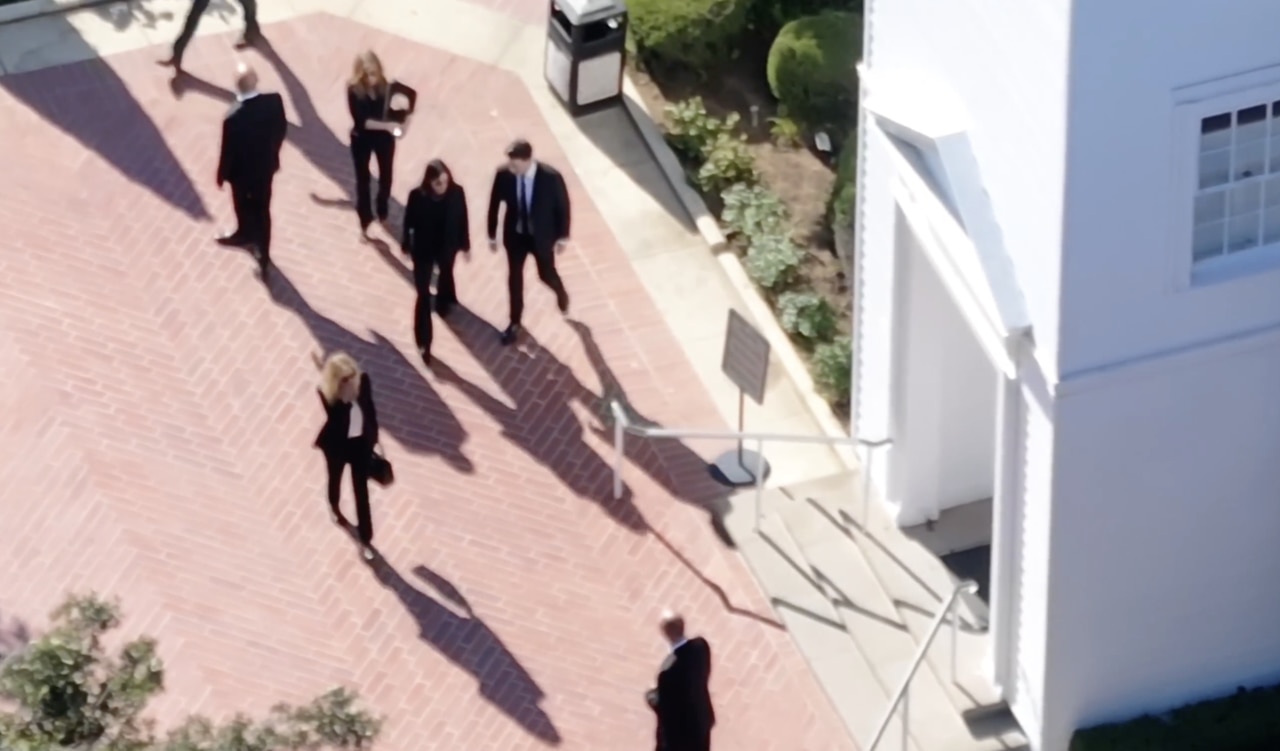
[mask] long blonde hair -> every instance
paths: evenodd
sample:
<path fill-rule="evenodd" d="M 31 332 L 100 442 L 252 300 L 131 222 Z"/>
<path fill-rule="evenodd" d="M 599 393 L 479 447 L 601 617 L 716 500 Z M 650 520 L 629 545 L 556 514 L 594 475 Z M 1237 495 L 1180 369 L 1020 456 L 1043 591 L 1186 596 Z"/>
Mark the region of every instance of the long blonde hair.
<path fill-rule="evenodd" d="M 354 358 L 345 352 L 335 352 L 327 357 L 320 366 L 320 392 L 327 403 L 333 404 L 340 398 L 343 383 L 353 379 L 359 379 L 361 372 L 358 364 Z"/>
<path fill-rule="evenodd" d="M 387 90 L 388 84 L 381 61 L 373 51 L 369 50 L 362 53 L 355 58 L 349 85 L 357 95 L 363 96 L 384 94 Z M 371 90 L 366 80 L 370 73 L 376 77 L 377 82 Z"/>

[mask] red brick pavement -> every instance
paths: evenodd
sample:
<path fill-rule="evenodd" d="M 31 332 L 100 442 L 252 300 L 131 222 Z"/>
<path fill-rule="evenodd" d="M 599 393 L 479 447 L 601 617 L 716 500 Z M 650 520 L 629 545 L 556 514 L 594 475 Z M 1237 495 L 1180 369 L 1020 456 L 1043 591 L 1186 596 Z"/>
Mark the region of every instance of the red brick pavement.
<path fill-rule="evenodd" d="M 504 264 L 481 244 L 458 275 L 462 301 L 474 314 L 438 331 L 436 352 L 449 371 L 428 377 L 410 356 L 412 293 L 397 259 L 357 242 L 354 212 L 339 204 L 351 184 L 342 83 L 351 51 L 374 46 L 398 75 L 425 84 L 423 113 L 401 146 L 395 195 L 402 199 L 429 157 L 444 155 L 471 193 L 473 231 L 480 240 L 487 182 L 503 145 L 519 131 L 552 163 L 567 164 L 524 88 L 507 74 L 326 15 L 268 27 L 274 51 L 259 63 L 266 88 L 286 92 L 294 124 L 276 186 L 276 258 L 282 273 L 266 292 L 247 257 L 211 244 L 212 215 L 226 227 L 229 199 L 211 185 L 222 103 L 215 86 L 193 85 L 176 99 L 149 50 L 0 80 L 0 125 L 5 143 L 0 199 L 5 244 L 0 259 L 0 438 L 4 447 L 0 614 L 24 616 L 36 626 L 67 589 L 97 589 L 123 598 L 129 629 L 157 634 L 171 675 L 159 712 L 263 710 L 276 700 L 301 700 L 336 683 L 354 684 L 388 720 L 383 749 L 647 748 L 653 719 L 640 699 L 664 650 L 652 622 L 664 605 L 680 606 L 716 649 L 717 748 L 833 751 L 851 747 L 824 697 L 738 557 L 718 543 L 702 507 L 716 497 L 696 454 L 677 445 L 635 447 L 628 460 L 626 502 L 610 500 L 609 437 L 595 423 L 603 390 L 621 390 L 648 418 L 671 424 L 717 425 L 711 404 L 577 178 L 566 170 L 575 205 L 575 243 L 561 264 L 582 329 L 565 323 L 530 270 L 528 327 L 535 339 L 518 352 L 497 348 L 490 323 L 505 322 Z M 376 494 L 377 542 L 389 565 L 376 576 L 324 514 L 322 464 L 309 446 L 320 419 L 309 356 L 317 347 L 350 349 L 372 374 L 399 483 Z M 226 39 L 197 41 L 188 64 L 208 81 L 226 80 L 231 58 Z"/>

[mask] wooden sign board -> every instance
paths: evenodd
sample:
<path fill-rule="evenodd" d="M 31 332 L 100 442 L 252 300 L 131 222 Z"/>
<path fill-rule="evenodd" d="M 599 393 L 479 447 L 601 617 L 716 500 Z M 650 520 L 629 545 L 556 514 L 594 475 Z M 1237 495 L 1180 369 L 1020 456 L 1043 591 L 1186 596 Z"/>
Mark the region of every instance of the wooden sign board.
<path fill-rule="evenodd" d="M 722 365 L 722 372 L 747 396 L 759 405 L 763 403 L 766 389 L 771 348 L 768 340 L 734 309 L 729 311 Z"/>

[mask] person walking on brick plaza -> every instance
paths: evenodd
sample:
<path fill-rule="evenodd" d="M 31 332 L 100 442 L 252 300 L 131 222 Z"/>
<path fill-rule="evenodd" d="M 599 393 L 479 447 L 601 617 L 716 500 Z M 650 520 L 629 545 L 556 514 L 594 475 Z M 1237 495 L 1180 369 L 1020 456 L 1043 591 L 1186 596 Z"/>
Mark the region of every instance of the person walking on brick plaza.
<path fill-rule="evenodd" d="M 272 223 L 270 209 L 274 177 L 280 166 L 280 151 L 286 137 L 288 125 L 282 96 L 277 93 L 258 93 L 258 77 L 250 67 L 242 63 L 237 68 L 236 91 L 237 101 L 223 120 L 221 149 L 216 178 L 219 189 L 226 183 L 230 185 L 237 226 L 235 230 L 219 237 L 218 242 L 224 245 L 250 248 L 258 260 L 265 282 L 269 267 Z"/>
<path fill-rule="evenodd" d="M 499 208 L 505 205 L 502 240 L 507 255 L 510 323 L 500 337 L 503 344 L 513 344 L 518 337 L 522 326 L 524 270 L 527 258 L 533 256 L 540 280 L 554 291 L 560 312 L 568 313 L 570 298 L 556 269 L 555 256 L 566 248 L 570 232 L 571 210 L 569 195 L 563 176 L 550 165 L 534 161 L 532 147 L 526 140 L 516 140 L 506 151 L 507 163 L 498 169 L 493 182 L 488 210 L 487 229 L 490 248 L 496 252 Z"/>
<path fill-rule="evenodd" d="M 355 202 L 363 239 L 368 239 L 368 227 L 373 223 L 375 208 L 378 221 L 385 224 L 387 220 L 392 186 L 397 124 L 383 120 L 390 94 L 390 85 L 378 56 L 373 51 L 366 51 L 355 59 L 347 90 L 348 108 L 353 121 L 350 137 L 350 148 L 355 174 Z M 378 172 L 378 184 L 376 203 L 371 200 L 371 157 L 377 160 Z"/>
<path fill-rule="evenodd" d="M 323 359 L 314 356 L 320 374 L 319 397 L 327 417 L 313 444 L 323 453 L 327 471 L 327 496 L 332 522 L 346 526 L 348 522 L 340 510 L 340 488 L 344 470 L 350 466 L 357 520 L 357 533 L 364 558 L 371 561 L 376 557 L 372 546 L 373 528 L 369 491 L 370 472 L 379 438 L 379 423 L 369 375 L 361 370 L 355 359 L 345 352 L 336 352 Z"/>
<path fill-rule="evenodd" d="M 210 4 L 210 0 L 193 0 L 182 29 L 173 46 L 171 56 L 161 64 L 173 67 L 177 72 L 182 72 L 182 62 L 186 49 L 194 35 L 202 17 Z M 236 44 L 237 49 L 246 48 L 261 40 L 262 36 L 257 17 L 257 0 L 239 0 L 245 17 L 245 30 Z"/>
<path fill-rule="evenodd" d="M 420 355 L 426 365 L 430 366 L 433 329 L 430 286 L 433 270 L 438 270 L 435 301 L 435 312 L 446 318 L 458 301 L 454 277 L 454 264 L 459 252 L 469 259 L 470 243 L 468 208 L 464 188 L 452 179 L 451 171 L 441 159 L 434 159 L 427 166 L 421 185 L 410 192 L 406 205 L 401 247 L 412 259 L 415 285 L 417 292 L 414 316 L 414 334 Z"/>
<path fill-rule="evenodd" d="M 684 618 L 667 610 L 660 619 L 660 629 L 670 646 L 670 652 L 660 668 L 656 687 L 646 694 L 647 702 L 657 715 L 656 751 L 710 751 L 711 733 L 716 720 L 708 689 L 708 684 L 711 671 L 711 652 L 708 642 L 702 637 L 686 637 Z"/>

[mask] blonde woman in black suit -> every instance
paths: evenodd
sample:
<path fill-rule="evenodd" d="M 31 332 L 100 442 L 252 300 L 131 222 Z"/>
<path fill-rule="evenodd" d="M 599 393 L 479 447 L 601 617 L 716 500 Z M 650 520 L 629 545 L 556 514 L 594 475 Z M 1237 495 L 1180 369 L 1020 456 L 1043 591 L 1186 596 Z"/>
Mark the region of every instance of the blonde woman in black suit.
<path fill-rule="evenodd" d="M 372 545 L 373 529 L 369 493 L 369 474 L 375 448 L 379 439 L 379 426 L 370 377 L 362 371 L 354 358 L 344 352 L 336 352 L 323 359 L 315 358 L 321 374 L 318 390 L 326 419 L 313 444 L 324 454 L 328 476 L 328 500 L 332 520 L 345 526 L 347 522 L 340 510 L 340 486 L 345 467 L 350 466 L 356 508 L 358 537 L 365 560 L 372 560 L 375 556 Z"/>

